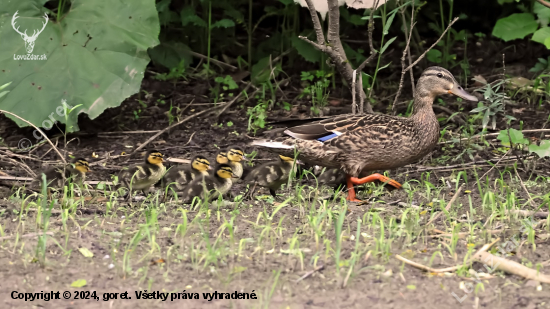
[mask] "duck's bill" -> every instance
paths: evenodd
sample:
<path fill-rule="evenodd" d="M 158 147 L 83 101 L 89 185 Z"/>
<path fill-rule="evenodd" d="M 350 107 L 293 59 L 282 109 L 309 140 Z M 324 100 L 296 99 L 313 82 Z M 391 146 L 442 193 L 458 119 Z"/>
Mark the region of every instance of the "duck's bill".
<path fill-rule="evenodd" d="M 244 156 L 242 156 L 242 160 L 247 161 L 249 160 Z"/>
<path fill-rule="evenodd" d="M 301 160 L 296 160 L 296 164 L 299 165 L 304 165 L 305 163 Z"/>
<path fill-rule="evenodd" d="M 456 84 L 455 84 L 453 88 L 454 89 L 449 90 L 448 93 L 451 94 L 455 95 L 469 101 L 472 101 L 477 102 L 478 100 L 477 98 L 464 90 L 460 85 Z"/>

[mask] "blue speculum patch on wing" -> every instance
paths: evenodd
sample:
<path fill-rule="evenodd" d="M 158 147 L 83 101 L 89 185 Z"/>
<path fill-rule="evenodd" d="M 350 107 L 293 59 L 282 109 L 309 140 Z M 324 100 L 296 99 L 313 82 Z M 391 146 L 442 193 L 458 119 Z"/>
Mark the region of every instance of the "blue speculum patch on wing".
<path fill-rule="evenodd" d="M 339 136 L 341 134 L 333 133 L 328 135 L 327 135 L 318 139 L 317 140 L 321 142 L 324 142 Z"/>

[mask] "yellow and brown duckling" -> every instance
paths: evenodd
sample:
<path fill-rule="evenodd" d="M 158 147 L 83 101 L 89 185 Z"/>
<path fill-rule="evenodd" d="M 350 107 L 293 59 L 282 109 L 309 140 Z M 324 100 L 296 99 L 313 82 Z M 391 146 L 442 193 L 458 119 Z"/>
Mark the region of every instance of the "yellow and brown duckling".
<path fill-rule="evenodd" d="M 162 153 L 156 150 L 149 150 L 146 154 L 144 164 L 133 166 L 129 168 L 122 170 L 119 176 L 119 182 L 129 190 L 134 191 L 141 190 L 146 195 L 149 193 L 150 187 L 162 179 L 166 171 L 166 167 L 163 165 L 164 157 Z"/>
<path fill-rule="evenodd" d="M 241 147 L 235 146 L 230 146 L 227 150 L 226 155 L 229 161 L 228 163 L 231 167 L 235 176 L 235 178 L 239 178 L 239 179 L 243 176 L 244 168 L 242 163 L 240 162 L 244 161 L 248 161 L 244 155 L 244 151 Z"/>
<path fill-rule="evenodd" d="M 87 160 L 83 158 L 74 159 L 73 162 L 64 166 L 57 167 L 53 167 L 43 172 L 46 175 L 47 187 L 61 188 L 69 182 L 75 183 L 81 185 L 82 185 L 86 178 L 86 173 L 90 172 L 89 164 Z M 42 183 L 42 173 L 40 173 L 33 181 L 31 185 L 33 187 L 40 187 Z"/>
<path fill-rule="evenodd" d="M 297 164 L 302 164 L 302 162 L 291 157 L 279 155 L 280 160 L 266 163 L 252 170 L 245 178 L 245 182 L 250 183 L 252 187 L 249 193 L 252 198 L 256 186 L 259 186 L 268 188 L 272 196 L 276 198 L 276 191 L 284 184 L 287 182 L 292 170 L 295 174 L 298 168 Z"/>
<path fill-rule="evenodd" d="M 341 187 L 345 187 L 346 183 L 346 176 L 345 172 L 338 168 L 326 168 L 315 166 L 320 170 L 316 174 L 317 178 L 316 178 L 319 185 L 324 185 L 329 186 L 333 188 L 335 192 Z"/>
<path fill-rule="evenodd" d="M 225 150 L 221 150 L 217 152 L 216 156 L 216 160 L 217 164 L 229 164 L 229 161 L 227 155 L 227 151 Z"/>
<path fill-rule="evenodd" d="M 169 187 L 173 186 L 177 192 L 181 192 L 182 189 L 194 179 L 200 176 L 208 176 L 211 169 L 209 160 L 205 157 L 201 155 L 196 155 L 198 156 L 193 157 L 189 165 L 190 166 L 182 166 L 174 167 L 170 168 L 166 174 L 161 181 L 163 187 Z"/>
<path fill-rule="evenodd" d="M 228 164 L 220 164 L 216 166 L 213 174 L 202 178 L 196 178 L 183 189 L 183 198 L 184 203 L 191 203 L 194 197 L 199 197 L 203 199 L 207 198 L 210 201 L 216 198 L 220 195 L 223 195 L 229 191 L 233 183 L 231 179 L 236 177 L 233 172 L 232 167 Z"/>

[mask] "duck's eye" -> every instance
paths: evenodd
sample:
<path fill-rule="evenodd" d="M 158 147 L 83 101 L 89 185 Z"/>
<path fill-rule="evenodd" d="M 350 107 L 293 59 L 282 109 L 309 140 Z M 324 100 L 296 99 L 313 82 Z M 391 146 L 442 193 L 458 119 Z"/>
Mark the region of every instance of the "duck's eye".
<path fill-rule="evenodd" d="M 443 74 L 442 73 L 438 73 L 437 76 L 437 77 L 442 78 L 443 76 Z"/>

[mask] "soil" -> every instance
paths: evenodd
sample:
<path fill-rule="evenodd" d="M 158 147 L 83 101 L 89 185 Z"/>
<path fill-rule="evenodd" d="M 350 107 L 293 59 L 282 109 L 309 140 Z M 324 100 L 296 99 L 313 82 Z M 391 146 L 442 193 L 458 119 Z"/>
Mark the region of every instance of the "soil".
<path fill-rule="evenodd" d="M 423 231 L 415 231 L 412 239 L 394 235 L 389 256 L 361 257 L 345 288 L 341 288 L 343 275 L 338 277 L 334 259 L 324 259 L 324 243 L 319 251 L 313 237 L 299 238 L 303 254 L 303 268 L 297 255 L 285 253 L 291 238 L 309 228 L 297 205 L 282 208 L 272 219 L 274 225 L 281 224 L 281 235 L 261 244 L 266 250 L 257 250 L 257 243 L 244 243 L 243 255 L 218 259 L 206 267 L 208 256 L 191 256 L 194 250 L 206 250 L 200 241 L 206 234 L 211 241 L 230 242 L 228 231 L 220 233 L 220 228 L 235 210 L 225 206 L 213 211 L 211 217 L 200 218 L 204 232 L 194 227 L 183 238 L 176 233 L 185 205 L 167 206 L 158 210 L 156 242 L 159 248 L 148 247 L 148 240 L 127 252 L 132 236 L 148 219 L 151 209 L 141 210 L 123 205 L 109 211 L 105 203 L 80 206 L 73 218 L 65 221 L 60 213 L 53 213 L 48 230 L 57 235 L 47 242 L 45 267 L 33 259 L 37 238 L 0 239 L 0 294 L 4 300 L 4 308 L 56 307 L 75 308 L 181 308 L 269 308 L 454 308 L 550 308 L 550 286 L 544 284 L 539 292 L 536 285 L 520 277 L 497 272 L 495 278 L 481 281 L 484 287 L 466 294 L 459 285 L 469 280 L 456 276 L 442 276 L 422 271 L 393 258 L 397 253 L 425 265 L 435 256 L 431 267 L 440 268 L 461 264 L 466 251 L 465 242 L 457 246 L 456 260 L 450 258 L 446 247 Z M 63 139 L 55 129 L 46 132 L 60 148 L 77 157 L 88 157 L 92 162 L 133 150 L 150 138 L 154 133 L 134 134 L 127 131 L 160 131 L 170 124 L 168 114 L 171 105 L 176 122 L 215 105 L 208 96 L 210 85 L 201 79 L 175 83 L 157 81 L 147 76 L 142 85 L 143 92 L 127 99 L 120 107 L 109 109 L 96 119 L 80 116 L 80 132 L 68 135 L 68 148 L 61 147 Z M 233 145 L 248 147 L 252 134 L 247 130 L 248 118 L 245 108 L 256 103 L 252 100 L 244 106 L 238 102 L 215 121 L 216 113 L 196 117 L 162 134 L 146 147 L 160 150 L 168 157 L 187 159 L 200 152 L 212 158 L 218 149 Z M 350 237 L 355 233 L 357 220 L 373 212 L 400 222 L 406 209 L 393 202 L 402 201 L 424 206 L 431 201 L 425 191 L 400 191 L 382 192 L 366 206 L 350 205 L 341 256 L 347 259 L 351 256 L 355 243 Z M 0 193 L 1 237 L 6 237 L 35 232 L 40 216 L 30 210 L 20 222 L 18 210 L 22 202 L 9 197 L 13 192 L 5 185 Z M 70 291 L 79 291 L 97 291 L 99 298 L 105 292 L 129 292 L 130 300 L 68 300 L 24 302 L 10 298 L 11 292 Z M 255 224 L 260 210 L 267 209 L 271 214 L 273 204 L 259 201 L 252 205 L 239 207 L 234 239 L 256 238 L 263 231 Z M 523 129 L 543 128 L 548 117 L 546 100 L 541 107 L 520 99 L 507 107 L 507 113 L 523 121 Z M 415 169 L 437 165 L 436 158 L 458 156 L 466 147 L 457 143 L 453 148 L 441 145 L 419 164 L 391 171 L 391 175 L 402 183 L 409 179 L 420 179 L 423 174 Z M 480 208 L 484 198 L 475 187 L 468 186 L 471 193 L 458 196 L 453 220 L 466 220 L 471 206 L 477 210 L 475 217 L 468 219 L 483 225 L 491 213 Z M 301 89 L 291 84 L 281 90 L 293 107 L 289 112 L 277 107 L 268 114 L 270 120 L 310 117 L 307 100 L 294 100 Z M 536 251 L 527 243 L 506 258 L 521 263 L 542 263 L 550 259 L 550 240 L 537 239 Z M 106 164 L 93 165 L 88 180 L 108 180 L 124 166 L 142 161 L 141 152 L 134 156 L 109 160 Z M 23 137 L 33 141 L 31 128 L 20 128 L 0 114 L 0 134 L 9 147 L 15 147 Z M 507 72 L 524 76 L 537 57 L 516 57 L 520 53 L 530 54 L 530 50 L 520 43 L 517 53 L 507 56 Z M 135 291 L 149 291 L 198 293 L 201 299 L 168 301 L 136 299 Z M 42 161 L 23 160 L 34 172 L 60 160 L 46 143 L 28 154 Z M 448 201 L 455 192 L 440 182 L 441 178 L 451 181 L 457 178 L 457 170 L 432 171 L 428 178 Z M 202 292 L 254 292 L 259 300 L 204 300 Z M 349 112 L 349 95 L 343 86 L 329 98 L 340 103 L 330 107 L 330 116 Z M 472 64 L 472 75 L 483 75 L 491 82 L 501 74 L 496 61 L 488 65 L 478 62 Z M 473 49 L 471 58 L 495 59 L 504 48 L 489 41 L 487 48 Z M 454 112 L 461 111 L 465 119 L 475 104 L 444 98 L 444 107 Z M 499 237 L 504 241 L 514 236 L 520 227 L 519 220 L 502 227 Z M 395 89 L 383 89 L 375 109 L 380 112 L 388 112 L 384 109 Z M 0 171 L 12 176 L 28 177 L 25 171 L 2 161 Z M 484 149 L 475 152 L 472 157 L 477 160 L 500 158 L 503 154 Z M 530 187 L 531 196 L 547 196 L 548 184 Z M 533 176 L 550 176 L 547 162 L 541 160 Z M 260 150 L 255 158 L 257 162 L 274 159 L 274 155 Z M 323 268 L 297 283 L 297 279 L 315 268 L 315 259 Z M 76 279 L 86 279 L 86 286 L 79 289 L 69 287 Z M 488 174 L 492 184 L 505 168 L 497 168 Z M 451 131 L 459 126 L 458 120 L 441 124 Z M 95 255 L 87 259 L 77 249 L 87 248 Z M 126 253 L 130 256 L 131 272 L 124 271 Z M 371 219 L 369 234 L 376 235 L 378 226 Z M 521 189 L 517 191 L 523 204 L 530 198 Z M 464 154 L 457 162 L 447 164 L 467 163 L 472 159 Z M 410 97 L 410 86 L 405 86 L 402 101 Z M 381 76 L 395 82 L 399 77 L 389 73 Z M 486 239 L 475 238 L 476 248 L 482 247 Z M 444 111 L 436 109 L 437 116 L 450 117 Z M 496 132 L 507 125 L 500 118 Z M 190 223 L 197 213 L 191 209 L 188 214 Z M 479 176 L 488 171 L 489 167 L 476 170 Z M 476 262 L 472 269 L 483 270 L 484 266 Z M 550 273 L 550 265 L 539 269 L 544 273 Z M 444 231 L 446 221 L 440 221 L 437 226 Z M 244 189 L 242 184 L 233 188 L 236 193 Z M 404 112 L 407 104 L 401 104 L 397 112 Z M 520 183 L 509 183 L 509 187 L 520 188 Z M 530 175 L 520 168 L 522 179 Z M 498 197 L 507 192 L 494 191 Z M 519 129 L 518 120 L 511 126 Z M 446 256 L 439 259 L 438 251 Z M 70 233 L 64 233 L 66 224 Z M 92 152 L 99 158 L 92 159 Z"/>

